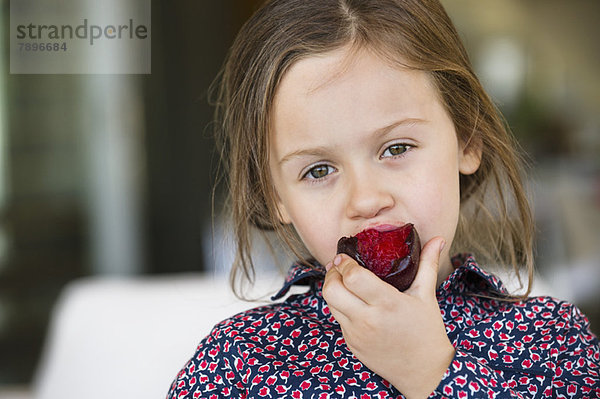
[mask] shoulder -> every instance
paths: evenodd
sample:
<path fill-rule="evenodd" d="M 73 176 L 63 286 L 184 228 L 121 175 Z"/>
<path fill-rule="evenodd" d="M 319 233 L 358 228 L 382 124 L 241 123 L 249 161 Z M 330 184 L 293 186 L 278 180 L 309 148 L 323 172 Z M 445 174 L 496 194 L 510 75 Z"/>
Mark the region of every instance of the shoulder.
<path fill-rule="evenodd" d="M 551 363 L 541 362 L 546 366 L 557 367 L 564 362 L 583 361 L 597 364 L 600 360 L 600 350 L 598 338 L 591 332 L 588 318 L 572 303 L 547 296 L 540 296 L 513 303 L 506 303 L 501 307 L 502 311 L 492 326 L 499 329 L 499 339 L 496 343 L 503 353 L 508 349 L 516 353 L 527 352 L 535 361 L 536 357 L 530 354 L 539 354 L 538 360 L 546 359 Z"/>
<path fill-rule="evenodd" d="M 192 360 L 207 359 L 218 359 L 231 354 L 238 354 L 248 349 L 253 349 L 263 347 L 285 338 L 293 335 L 294 331 L 318 327 L 333 322 L 315 311 L 315 304 L 322 302 L 312 294 L 306 293 L 288 298 L 286 301 L 258 306 L 238 313 L 221 321 L 214 326 L 211 331 L 198 345 Z"/>
<path fill-rule="evenodd" d="M 472 296 L 462 296 L 454 299 L 455 303 L 463 303 L 462 312 L 457 312 L 457 308 L 451 309 L 461 323 L 451 319 L 447 326 L 450 330 L 449 336 L 453 341 L 459 355 L 465 357 L 467 368 L 473 358 L 499 372 L 508 380 L 517 384 L 522 376 L 524 381 L 529 381 L 532 375 L 537 376 L 541 391 L 548 389 L 554 378 L 563 380 L 557 384 L 563 384 L 567 381 L 585 386 L 597 383 L 597 366 L 600 360 L 600 352 L 598 338 L 589 330 L 589 321 L 577 307 L 571 303 L 546 296 L 533 297 L 518 301 L 508 301 Z"/>
<path fill-rule="evenodd" d="M 537 296 L 518 301 L 510 301 L 494 300 L 490 301 L 482 300 L 495 305 L 484 304 L 484 308 L 488 309 L 488 314 L 495 323 L 495 327 L 503 327 L 517 336 L 521 336 L 533 333 L 542 341 L 550 341 L 565 335 L 574 330 L 589 330 L 589 320 L 574 304 L 548 296 Z"/>
<path fill-rule="evenodd" d="M 288 319 L 293 311 L 288 304 L 269 304 L 240 312 L 216 324 L 207 336 L 203 338 L 197 346 L 192 356 L 178 373 L 171 385 L 167 398 L 186 398 L 197 392 L 226 391 L 227 395 L 236 395 L 236 390 L 243 389 L 243 385 L 239 377 L 240 364 L 245 361 L 243 354 L 249 348 L 258 346 L 257 339 L 268 334 L 268 325 L 277 326 L 277 320 Z"/>
<path fill-rule="evenodd" d="M 301 358 L 296 352 L 301 349 L 304 339 L 307 346 L 312 336 L 330 336 L 330 340 L 337 338 L 331 331 L 329 320 L 316 314 L 312 306 L 314 301 L 321 302 L 313 295 L 308 293 L 289 298 L 283 302 L 259 306 L 236 314 L 216 324 L 210 333 L 201 341 L 192 357 L 177 376 L 171 387 L 168 398 L 177 397 L 184 392 L 191 393 L 225 389 L 232 398 L 249 386 L 248 376 L 271 368 L 272 364 Z M 333 341 L 329 347 L 335 346 Z"/>
<path fill-rule="evenodd" d="M 599 346 L 598 338 L 591 332 L 589 319 L 582 312 L 577 306 L 569 302 L 556 299 L 552 297 L 542 296 L 531 298 L 527 300 L 527 313 L 532 320 L 535 327 L 543 336 L 546 341 L 554 340 L 554 353 L 581 351 L 585 348 L 592 348 L 595 352 L 596 362 L 600 361 Z"/>
<path fill-rule="evenodd" d="M 568 343 L 576 341 L 582 345 L 597 347 L 598 340 L 590 330 L 589 321 L 577 307 L 571 303 L 547 296 L 532 297 L 518 301 L 505 300 L 474 296 L 455 295 L 450 297 L 451 302 L 443 302 L 441 307 L 449 330 L 449 337 L 470 350 L 492 346 L 500 353 L 506 353 L 510 355 L 524 351 L 537 351 L 551 357 L 557 358 L 559 354 L 568 350 Z"/>
<path fill-rule="evenodd" d="M 263 341 L 265 337 L 274 332 L 280 332 L 296 324 L 296 319 L 300 318 L 304 312 L 304 309 L 288 302 L 277 303 L 259 306 L 240 312 L 216 324 L 210 333 L 204 340 L 208 344 L 214 345 L 218 343 L 228 341 L 234 345 L 247 344 L 252 345 L 253 342 Z"/>
<path fill-rule="evenodd" d="M 572 329 L 589 329 L 589 321 L 576 305 L 550 296 L 536 296 L 511 304 L 509 303 L 506 307 L 508 311 L 512 312 L 520 323 L 519 325 L 530 325 L 538 329 L 545 329 L 549 328 L 558 333 L 565 333 Z"/>

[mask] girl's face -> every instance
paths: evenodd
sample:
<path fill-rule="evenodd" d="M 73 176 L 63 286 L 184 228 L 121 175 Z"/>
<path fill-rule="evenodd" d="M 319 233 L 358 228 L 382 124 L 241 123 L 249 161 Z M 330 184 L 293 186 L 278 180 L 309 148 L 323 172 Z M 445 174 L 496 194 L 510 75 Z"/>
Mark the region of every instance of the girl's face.
<path fill-rule="evenodd" d="M 480 154 L 476 151 L 467 151 L 459 145 L 453 123 L 439 99 L 437 91 L 426 73 L 392 66 L 366 49 L 350 54 L 346 48 L 322 55 L 303 59 L 294 64 L 281 81 L 274 102 L 270 139 L 270 165 L 282 223 L 292 223 L 311 254 L 323 265 L 333 260 L 339 237 L 354 235 L 366 228 L 391 229 L 409 222 L 414 223 L 423 244 L 435 236 L 445 237 L 446 245 L 440 260 L 440 275 L 450 273 L 449 249 L 455 233 L 459 214 L 459 173 L 467 174 L 475 172 L 479 166 Z"/>

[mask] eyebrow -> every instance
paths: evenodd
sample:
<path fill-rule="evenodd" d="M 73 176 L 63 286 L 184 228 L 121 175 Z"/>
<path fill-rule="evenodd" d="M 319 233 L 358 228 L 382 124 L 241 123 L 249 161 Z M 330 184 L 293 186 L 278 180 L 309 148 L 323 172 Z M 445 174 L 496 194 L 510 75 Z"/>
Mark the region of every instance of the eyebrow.
<path fill-rule="evenodd" d="M 320 146 L 316 147 L 296 150 L 285 155 L 278 163 L 281 165 L 284 163 L 289 161 L 294 158 L 305 156 L 322 156 L 326 155 L 329 151 L 328 147 Z M 374 136 L 383 136 L 388 133 L 392 130 L 400 126 L 412 126 L 416 124 L 423 123 L 426 121 L 419 118 L 406 118 L 393 123 L 384 127 L 376 129 L 373 133 Z"/>

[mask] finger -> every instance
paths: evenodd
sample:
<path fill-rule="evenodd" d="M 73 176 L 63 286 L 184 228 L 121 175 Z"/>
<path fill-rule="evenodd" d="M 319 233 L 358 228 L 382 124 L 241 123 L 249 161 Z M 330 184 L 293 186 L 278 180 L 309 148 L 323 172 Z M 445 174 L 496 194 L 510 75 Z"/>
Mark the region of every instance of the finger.
<path fill-rule="evenodd" d="M 351 319 L 357 310 L 361 309 L 367 304 L 346 288 L 343 282 L 342 276 L 336 267 L 332 267 L 326 274 L 322 290 L 323 296 L 333 313 L 334 310 L 344 315 L 346 318 Z"/>
<path fill-rule="evenodd" d="M 345 287 L 364 302 L 369 305 L 376 305 L 389 300 L 390 297 L 398 293 L 392 286 L 382 280 L 369 270 L 361 266 L 352 258 L 342 253 L 338 266 L 335 267 L 342 277 L 342 281 Z"/>
<path fill-rule="evenodd" d="M 405 293 L 414 294 L 423 298 L 432 296 L 435 296 L 437 285 L 437 280 L 438 276 L 440 255 L 445 243 L 444 239 L 438 236 L 433 238 L 427 242 L 421 251 L 418 272 L 411 286 Z"/>
<path fill-rule="evenodd" d="M 347 316 L 335 308 L 329 307 L 331 314 L 338 323 L 342 329 L 343 330 L 347 327 L 352 325 L 354 323 Z"/>

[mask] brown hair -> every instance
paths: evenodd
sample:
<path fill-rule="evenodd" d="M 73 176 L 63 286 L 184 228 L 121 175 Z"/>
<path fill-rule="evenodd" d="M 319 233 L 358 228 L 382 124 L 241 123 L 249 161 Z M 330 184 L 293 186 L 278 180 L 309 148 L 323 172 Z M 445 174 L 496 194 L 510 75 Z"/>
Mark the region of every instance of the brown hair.
<path fill-rule="evenodd" d="M 350 45 L 356 48 L 366 46 L 393 62 L 427 72 L 435 83 L 442 100 L 454 123 L 459 140 L 466 145 L 480 146 L 482 153 L 481 165 L 475 174 L 460 176 L 461 210 L 455 239 L 451 250 L 471 252 L 482 262 L 509 265 L 518 273 L 518 268 L 525 265 L 530 275 L 526 294 L 530 291 L 533 269 L 533 219 L 520 174 L 522 164 L 517 147 L 500 114 L 474 74 L 467 54 L 453 25 L 441 4 L 436 0 L 271 0 L 264 5 L 243 26 L 229 52 L 219 82 L 216 115 L 216 129 L 228 185 L 228 212 L 232 216 L 237 253 L 231 275 L 233 283 L 241 274 L 252 280 L 254 271 L 251 253 L 251 230 L 274 231 L 299 260 L 306 262 L 306 250 L 292 228 L 279 222 L 269 166 L 268 131 L 274 97 L 279 83 L 286 71 L 297 60 Z"/>

